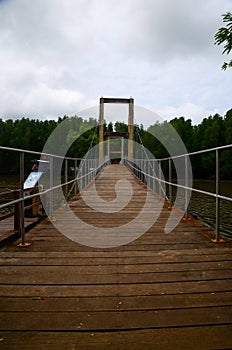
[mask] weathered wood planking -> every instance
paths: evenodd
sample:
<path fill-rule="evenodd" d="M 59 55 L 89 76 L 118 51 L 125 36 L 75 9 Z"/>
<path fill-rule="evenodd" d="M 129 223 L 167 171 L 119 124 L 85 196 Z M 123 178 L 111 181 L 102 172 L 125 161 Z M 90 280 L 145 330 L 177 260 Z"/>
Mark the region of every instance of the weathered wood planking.
<path fill-rule="evenodd" d="M 0 242 L 5 240 L 7 238 L 17 233 L 18 232 L 14 230 L 14 218 L 13 216 L 1 221 L 0 222 Z M 34 218 L 25 218 L 24 225 L 24 226 L 26 230 L 38 222 L 38 217 Z"/>
<path fill-rule="evenodd" d="M 181 222 L 171 234 L 164 234 L 164 227 L 170 212 L 164 207 L 156 223 L 141 237 L 127 245 L 113 248 L 93 248 L 81 245 L 69 240 L 55 229 L 50 222 L 45 220 L 31 230 L 27 235 L 27 240 L 33 244 L 27 248 L 18 248 L 16 242 L 1 250 L 0 259 L 0 307 L 1 311 L 0 330 L 0 345 L 2 349 L 123 349 L 232 349 L 232 242 L 216 244 L 211 242 L 213 231 L 196 220 Z M 119 213 L 97 213 L 80 199 L 69 204 L 71 208 L 81 219 L 100 227 L 116 227 L 136 217 L 144 203 L 146 188 L 137 181 L 124 166 L 113 165 L 105 168 L 96 181 L 96 188 L 101 197 L 108 201 L 116 199 L 115 182 L 120 178 L 126 178 L 132 184 L 133 192 L 130 203 Z M 57 220 L 63 215 L 64 207 L 57 213 Z"/>

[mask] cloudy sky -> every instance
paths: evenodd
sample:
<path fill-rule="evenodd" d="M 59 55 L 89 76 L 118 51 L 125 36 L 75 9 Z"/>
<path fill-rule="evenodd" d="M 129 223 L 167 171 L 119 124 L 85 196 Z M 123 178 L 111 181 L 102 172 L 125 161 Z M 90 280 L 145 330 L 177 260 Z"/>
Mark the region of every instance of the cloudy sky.
<path fill-rule="evenodd" d="M 232 68 L 222 72 L 221 64 L 230 58 L 222 55 L 223 47 L 214 45 L 214 34 L 223 24 L 221 15 L 228 11 L 232 12 L 232 0 L 64 0 L 0 0 L 0 117 L 4 119 L 26 117 L 44 119 L 76 114 L 85 108 L 98 105 L 99 97 L 134 97 L 136 104 L 156 112 L 164 119 L 169 120 L 174 117 L 181 116 L 192 119 L 195 124 L 199 123 L 203 118 L 216 113 L 223 115 L 231 107 Z M 147 126 L 155 122 L 151 115 L 146 119 L 136 121 Z M 126 115 L 115 118 L 126 120 Z"/>

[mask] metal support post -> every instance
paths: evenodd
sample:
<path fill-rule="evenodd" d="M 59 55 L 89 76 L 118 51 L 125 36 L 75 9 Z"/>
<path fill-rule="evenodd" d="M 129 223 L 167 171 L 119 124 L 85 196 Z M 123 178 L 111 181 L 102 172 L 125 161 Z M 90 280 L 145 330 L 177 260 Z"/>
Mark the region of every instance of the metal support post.
<path fill-rule="evenodd" d="M 88 182 L 91 182 L 93 178 L 93 172 L 92 174 L 93 169 L 92 171 L 93 167 L 93 161 L 91 158 L 89 161 L 90 166 L 89 164 L 89 173 L 90 171 L 89 177 L 90 181 Z"/>
<path fill-rule="evenodd" d="M 144 177 L 144 159 L 142 159 L 141 162 L 141 180 L 143 183 Z"/>
<path fill-rule="evenodd" d="M 172 166 L 171 159 L 169 159 L 169 183 L 173 182 L 172 181 Z M 172 207 L 172 186 L 173 185 L 169 184 L 169 199 L 170 207 Z"/>
<path fill-rule="evenodd" d="M 146 160 L 146 169 L 145 174 L 146 172 L 146 182 L 148 188 L 149 186 L 149 182 L 150 184 L 149 180 L 150 182 L 149 171 L 149 163 L 147 159 Z"/>
<path fill-rule="evenodd" d="M 49 215 L 51 222 L 53 218 L 53 157 L 50 157 L 50 184 L 49 188 L 50 186 L 49 199 Z"/>
<path fill-rule="evenodd" d="M 20 211 L 19 209 L 20 217 L 20 235 L 22 239 L 22 243 L 24 246 L 25 242 L 25 232 L 24 213 L 24 154 L 22 151 L 20 154 L 20 197 L 22 200 L 20 203 Z"/>
<path fill-rule="evenodd" d="M 74 163 L 74 174 L 75 182 L 74 185 L 75 183 L 74 188 L 74 194 L 76 197 L 77 193 L 77 161 L 75 158 Z"/>
<path fill-rule="evenodd" d="M 155 162 L 153 159 L 152 164 L 152 189 L 154 193 L 155 191 L 155 173 L 156 175 L 155 170 Z"/>
<path fill-rule="evenodd" d="M 79 175 L 80 177 L 80 181 L 79 179 L 80 186 L 79 191 L 81 192 L 83 188 L 83 176 L 82 178 L 83 174 L 83 160 L 81 160 L 80 169 Z"/>
<path fill-rule="evenodd" d="M 219 164 L 219 152 L 217 148 L 216 150 L 216 241 L 219 241 L 220 239 L 220 200 L 218 197 L 218 196 L 220 193 L 220 181 Z"/>
<path fill-rule="evenodd" d="M 65 188 L 65 194 L 66 204 L 68 200 L 67 196 L 68 198 L 68 184 L 67 186 L 68 178 L 68 159 L 65 159 L 65 185 L 66 183 Z"/>
<path fill-rule="evenodd" d="M 161 161 L 158 161 L 158 177 L 159 191 L 159 195 L 161 199 L 162 197 L 162 184 L 160 180 L 161 180 L 161 171 L 162 173 L 161 166 Z"/>
<path fill-rule="evenodd" d="M 31 245 L 31 243 L 29 243 L 25 242 L 25 228 L 24 209 L 24 166 L 24 152 L 20 152 L 20 196 L 21 200 L 19 203 L 19 234 L 21 237 L 21 243 L 18 244 L 18 247 L 26 247 Z"/>
<path fill-rule="evenodd" d="M 84 159 L 84 189 L 86 187 L 87 183 L 87 159 Z"/>
<path fill-rule="evenodd" d="M 150 160 L 147 161 L 147 166 L 148 180 L 148 187 L 151 188 L 151 181 L 150 166 Z"/>
<path fill-rule="evenodd" d="M 189 190 L 185 189 L 185 202 L 184 207 L 185 215 L 185 219 L 189 218 L 188 217 L 188 191 Z M 185 186 L 188 187 L 188 160 L 187 156 L 184 157 L 185 163 Z"/>
<path fill-rule="evenodd" d="M 91 160 L 87 159 L 86 160 L 87 173 L 86 184 L 87 186 L 90 182 L 90 173 L 89 175 L 90 169 L 90 161 Z"/>

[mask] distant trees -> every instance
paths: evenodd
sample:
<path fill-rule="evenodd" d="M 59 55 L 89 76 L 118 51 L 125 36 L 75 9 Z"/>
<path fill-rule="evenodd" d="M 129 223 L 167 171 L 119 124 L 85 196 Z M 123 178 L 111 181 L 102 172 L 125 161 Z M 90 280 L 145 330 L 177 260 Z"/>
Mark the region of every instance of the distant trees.
<path fill-rule="evenodd" d="M 95 119 L 84 120 L 80 117 L 75 116 L 73 117 L 64 116 L 63 118 L 58 118 L 58 121 L 50 120 L 41 120 L 27 119 L 23 118 L 19 120 L 14 120 L 9 119 L 4 121 L 0 118 L 0 145 L 12 148 L 17 148 L 41 152 L 47 140 L 49 139 L 51 147 L 49 149 L 51 153 L 58 154 L 62 154 L 62 149 L 69 147 L 67 155 L 80 158 L 84 156 L 91 144 L 94 145 L 98 143 L 97 122 Z M 19 161 L 18 153 L 3 151 L 0 150 L 0 171 L 5 173 L 14 172 L 18 165 Z M 61 131 L 55 135 L 51 133 L 63 122 Z M 30 165 L 29 157 L 26 158 L 26 166 Z M 31 154 L 31 159 L 34 157 Z"/>
<path fill-rule="evenodd" d="M 223 22 L 226 23 L 226 27 L 223 27 L 219 28 L 219 29 L 215 35 L 215 44 L 220 45 L 223 43 L 224 43 L 224 49 L 222 53 L 222 54 L 227 53 L 225 54 L 229 54 L 232 48 L 232 13 L 228 12 L 227 13 L 222 15 L 223 19 Z M 228 63 L 224 62 L 223 66 L 222 64 L 222 69 L 225 70 L 229 67 L 232 67 L 232 58 Z"/>
<path fill-rule="evenodd" d="M 208 149 L 228 144 L 232 144 L 232 109 L 226 112 L 226 114 L 224 118 L 218 114 L 204 118 L 199 125 L 193 125 L 190 119 L 185 120 L 185 117 L 175 118 L 168 123 L 167 122 L 161 123 L 157 123 L 147 129 L 152 133 L 161 134 L 164 139 L 169 137 L 169 132 L 167 126 L 170 123 L 178 133 L 189 152 L 194 152 L 200 150 Z M 195 178 L 212 178 L 215 174 L 214 170 L 215 168 L 215 153 L 211 152 L 204 154 L 191 157 L 193 172 Z M 230 179 L 232 180 L 232 149 L 220 151 L 220 159 L 221 165 L 220 174 L 221 178 Z M 146 146 L 153 153 L 156 158 L 161 158 L 169 156 L 162 145 L 150 135 L 146 135 L 143 139 Z"/>
<path fill-rule="evenodd" d="M 51 120 L 39 120 L 23 118 L 19 120 L 8 120 L 4 121 L 0 118 L 0 145 L 15 148 L 27 149 L 35 151 L 41 152 L 48 138 L 51 139 L 54 148 L 53 153 L 57 154 L 61 153 L 63 147 L 68 148 L 68 156 L 73 157 L 82 158 L 90 148 L 98 143 L 98 124 L 96 119 L 92 118 L 86 120 L 77 116 L 70 117 L 64 116 L 57 121 Z M 186 147 L 188 152 L 192 152 L 232 143 L 232 108 L 226 112 L 224 118 L 218 114 L 204 118 L 199 125 L 192 125 L 192 121 L 183 117 L 175 118 L 169 122 L 165 121 L 161 123 L 157 122 L 145 130 L 143 125 L 135 125 L 134 132 L 134 138 L 136 142 L 141 143 L 157 158 L 163 158 L 169 156 L 167 149 L 164 147 L 163 142 L 168 142 L 171 148 L 176 141 L 170 133 L 170 125 L 176 130 Z M 208 169 L 214 169 L 215 163 L 215 155 L 213 153 L 191 158 L 193 170 L 195 177 L 206 178 L 212 176 Z M 12 152 L 0 151 L 0 172 L 7 172 L 14 171 L 18 165 L 18 155 Z M 232 150 L 226 150 L 220 153 L 221 167 L 221 177 L 231 179 L 232 177 Z M 122 122 L 117 122 L 113 125 L 111 122 L 105 125 L 105 131 L 115 131 L 124 132 L 128 131 L 128 125 Z M 52 131 L 63 122 L 61 133 L 53 139 Z M 178 148 L 175 147 L 175 152 L 178 153 Z"/>

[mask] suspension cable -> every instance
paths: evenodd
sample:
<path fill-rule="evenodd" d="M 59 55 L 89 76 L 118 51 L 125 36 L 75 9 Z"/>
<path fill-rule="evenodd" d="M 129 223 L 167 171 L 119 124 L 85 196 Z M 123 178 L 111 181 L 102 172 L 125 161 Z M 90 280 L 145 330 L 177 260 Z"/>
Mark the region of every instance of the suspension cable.
<path fill-rule="evenodd" d="M 144 145 L 142 140 L 141 135 L 140 135 L 138 126 L 136 125 L 135 129 L 139 138 L 139 140 L 141 144 L 146 157 L 153 173 L 157 179 L 158 179 L 161 190 L 165 196 L 165 199 L 168 200 L 169 200 L 167 194 L 166 196 L 166 191 L 165 191 L 159 178 L 157 175 L 155 170 L 151 162 L 150 158 L 149 158 Z M 159 166 L 161 166 L 160 164 Z"/>

